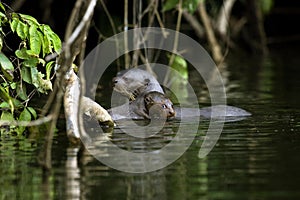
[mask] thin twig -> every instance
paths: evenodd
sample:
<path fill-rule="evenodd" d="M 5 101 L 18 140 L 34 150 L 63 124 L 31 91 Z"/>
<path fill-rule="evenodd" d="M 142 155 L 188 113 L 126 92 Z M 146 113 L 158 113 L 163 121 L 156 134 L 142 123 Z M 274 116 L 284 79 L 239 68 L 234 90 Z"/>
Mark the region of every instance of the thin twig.
<path fill-rule="evenodd" d="M 172 54 L 169 61 L 168 65 L 171 66 L 173 64 L 175 57 L 176 52 L 177 54 L 179 35 L 179 31 L 180 31 L 182 15 L 183 11 L 182 6 L 182 0 L 179 0 L 178 6 L 178 14 L 176 26 L 176 31 L 175 35 L 173 48 L 172 50 Z M 170 73 L 170 70 L 167 70 L 166 75 L 163 82 L 164 84 L 164 85 L 168 86 L 168 82 Z"/>
<path fill-rule="evenodd" d="M 124 42 L 125 58 L 125 68 L 128 69 L 130 64 L 130 59 L 128 49 L 128 35 L 127 33 L 129 24 L 128 26 L 128 0 L 124 0 Z"/>
<path fill-rule="evenodd" d="M 53 119 L 53 115 L 49 114 L 48 116 L 45 116 L 35 120 L 29 121 L 22 121 L 12 120 L 14 121 L 10 120 L 0 120 L 0 126 L 25 126 L 27 127 L 32 126 L 36 126 L 41 125 L 50 121 Z"/>
<path fill-rule="evenodd" d="M 205 28 L 210 47 L 212 52 L 213 59 L 218 63 L 222 60 L 222 57 L 221 48 L 216 39 L 211 23 L 210 19 L 206 11 L 206 9 L 203 1 L 201 1 L 198 6 L 198 11 L 200 15 Z"/>

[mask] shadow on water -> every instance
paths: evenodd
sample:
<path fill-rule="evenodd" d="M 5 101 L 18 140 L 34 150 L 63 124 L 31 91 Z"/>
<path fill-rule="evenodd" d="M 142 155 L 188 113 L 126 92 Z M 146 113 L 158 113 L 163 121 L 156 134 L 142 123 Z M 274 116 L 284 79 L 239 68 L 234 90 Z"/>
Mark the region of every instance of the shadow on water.
<path fill-rule="evenodd" d="M 36 159 L 41 145 L 39 140 L 32 140 L 22 136 L 9 136 L 2 134 L 0 138 L 0 199 L 223 199 L 300 199 L 300 174 L 299 170 L 300 162 L 300 118 L 299 93 L 300 81 L 298 77 L 300 61 L 296 54 L 298 50 L 289 48 L 272 52 L 267 59 L 259 60 L 252 58 L 234 55 L 229 58 L 227 94 L 229 104 L 249 110 L 253 115 L 242 121 L 226 123 L 217 144 L 207 157 L 199 160 L 198 153 L 208 126 L 208 121 L 202 121 L 199 129 L 192 144 L 184 154 L 172 164 L 158 171 L 142 174 L 135 174 L 120 172 L 104 165 L 82 148 L 70 146 L 64 132 L 56 134 L 53 146 L 53 169 L 48 177 L 43 176 Z M 137 139 L 122 133 L 121 127 L 133 132 L 124 120 L 119 128 L 115 129 L 113 134 L 107 134 L 102 138 L 98 138 L 100 142 L 108 138 L 121 148 L 138 152 L 146 152 L 156 150 L 168 144 L 176 134 L 177 121 L 168 122 L 164 129 L 149 139 Z M 194 124 L 187 121 L 187 126 Z"/>

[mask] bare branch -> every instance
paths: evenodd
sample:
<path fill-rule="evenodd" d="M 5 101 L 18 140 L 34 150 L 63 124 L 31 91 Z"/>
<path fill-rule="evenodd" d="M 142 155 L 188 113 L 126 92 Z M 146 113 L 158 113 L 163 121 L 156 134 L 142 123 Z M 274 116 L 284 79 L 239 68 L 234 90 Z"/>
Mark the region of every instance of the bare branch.
<path fill-rule="evenodd" d="M 224 36 L 226 35 L 229 23 L 228 24 L 231 13 L 232 8 L 236 0 L 226 0 L 223 5 L 220 12 L 219 13 L 216 25 L 216 28 L 220 34 Z"/>
<path fill-rule="evenodd" d="M 209 42 L 213 57 L 215 61 L 215 62 L 219 63 L 222 59 L 223 57 L 221 52 L 221 48 L 216 39 L 211 23 L 209 16 L 207 14 L 205 6 L 203 1 L 199 2 L 198 11 L 201 17 L 202 21 L 204 25 L 207 36 L 207 38 Z"/>
<path fill-rule="evenodd" d="M 194 30 L 196 34 L 199 38 L 203 38 L 205 34 L 205 32 L 203 28 L 196 17 L 190 14 L 187 10 L 183 10 L 183 16 L 185 19 L 191 26 Z"/>

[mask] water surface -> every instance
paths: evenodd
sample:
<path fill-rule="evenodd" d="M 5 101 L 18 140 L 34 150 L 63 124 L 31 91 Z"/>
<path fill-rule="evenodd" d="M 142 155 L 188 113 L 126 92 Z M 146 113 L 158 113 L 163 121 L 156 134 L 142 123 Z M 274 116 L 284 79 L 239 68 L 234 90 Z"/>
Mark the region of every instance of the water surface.
<path fill-rule="evenodd" d="M 198 154 L 209 122 L 204 120 L 195 135 L 186 135 L 186 139 L 196 136 L 192 144 L 184 154 L 172 164 L 165 168 L 151 173 L 139 174 L 123 173 L 102 164 L 87 152 L 77 147 L 69 145 L 63 128 L 55 135 L 53 147 L 53 170 L 45 176 L 38 164 L 37 159 L 43 139 L 31 139 L 25 136 L 10 136 L 2 134 L 0 138 L 0 199 L 181 199 L 281 199 L 300 199 L 300 174 L 299 170 L 300 162 L 300 98 L 299 94 L 300 84 L 299 76 L 300 70 L 300 59 L 298 55 L 299 49 L 291 47 L 275 48 L 268 58 L 260 59 L 246 55 L 233 55 L 229 57 L 227 73 L 228 103 L 245 109 L 254 114 L 250 117 L 242 121 L 225 123 L 223 131 L 216 145 L 206 158 L 199 159 Z M 117 127 L 113 134 L 108 136 L 114 143 L 125 149 L 140 152 L 157 150 L 169 143 L 176 134 L 177 121 L 170 121 L 161 132 L 150 139 L 138 140 L 124 134 Z M 185 126 L 195 126 L 194 122 L 185 122 Z M 123 125 L 129 131 L 125 121 Z M 202 100 L 203 104 L 207 104 L 206 100 Z"/>

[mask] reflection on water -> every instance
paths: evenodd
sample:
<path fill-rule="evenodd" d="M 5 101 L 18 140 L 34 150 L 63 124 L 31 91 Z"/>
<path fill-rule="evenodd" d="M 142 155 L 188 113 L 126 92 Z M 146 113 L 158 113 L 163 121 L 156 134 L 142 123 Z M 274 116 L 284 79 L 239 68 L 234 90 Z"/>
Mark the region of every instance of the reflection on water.
<path fill-rule="evenodd" d="M 208 125 L 208 121 L 202 121 L 192 144 L 184 154 L 172 164 L 165 168 L 151 173 L 139 174 L 124 173 L 108 167 L 97 160 L 84 149 L 70 146 L 64 133 L 58 133 L 55 138 L 53 149 L 53 169 L 47 176 L 43 176 L 43 172 L 38 165 L 36 157 L 39 151 L 41 141 L 33 141 L 23 136 L 9 136 L 2 134 L 0 138 L 0 199 L 223 199 L 300 199 L 300 174 L 299 170 L 300 162 L 300 120 L 299 91 L 300 83 L 298 76 L 300 69 L 295 67 L 300 62 L 293 57 L 285 60 L 290 64 L 280 62 L 277 54 L 275 59 L 271 58 L 272 63 L 251 61 L 247 63 L 237 60 L 228 64 L 230 88 L 228 92 L 228 103 L 248 110 L 254 115 L 242 121 L 226 123 L 221 136 L 213 150 L 204 160 L 197 157 Z M 139 152 L 147 152 L 159 149 L 168 144 L 175 136 L 178 121 L 172 121 L 158 134 L 154 135 L 151 139 L 137 139 L 122 133 L 121 128 L 116 128 L 113 134 L 106 135 L 113 143 L 124 149 Z M 255 69 L 244 70 L 243 65 L 253 65 Z M 130 131 L 130 130 L 125 121 L 119 126 Z M 192 125 L 194 122 L 186 122 L 186 126 Z M 99 138 L 99 144 L 105 138 Z"/>

